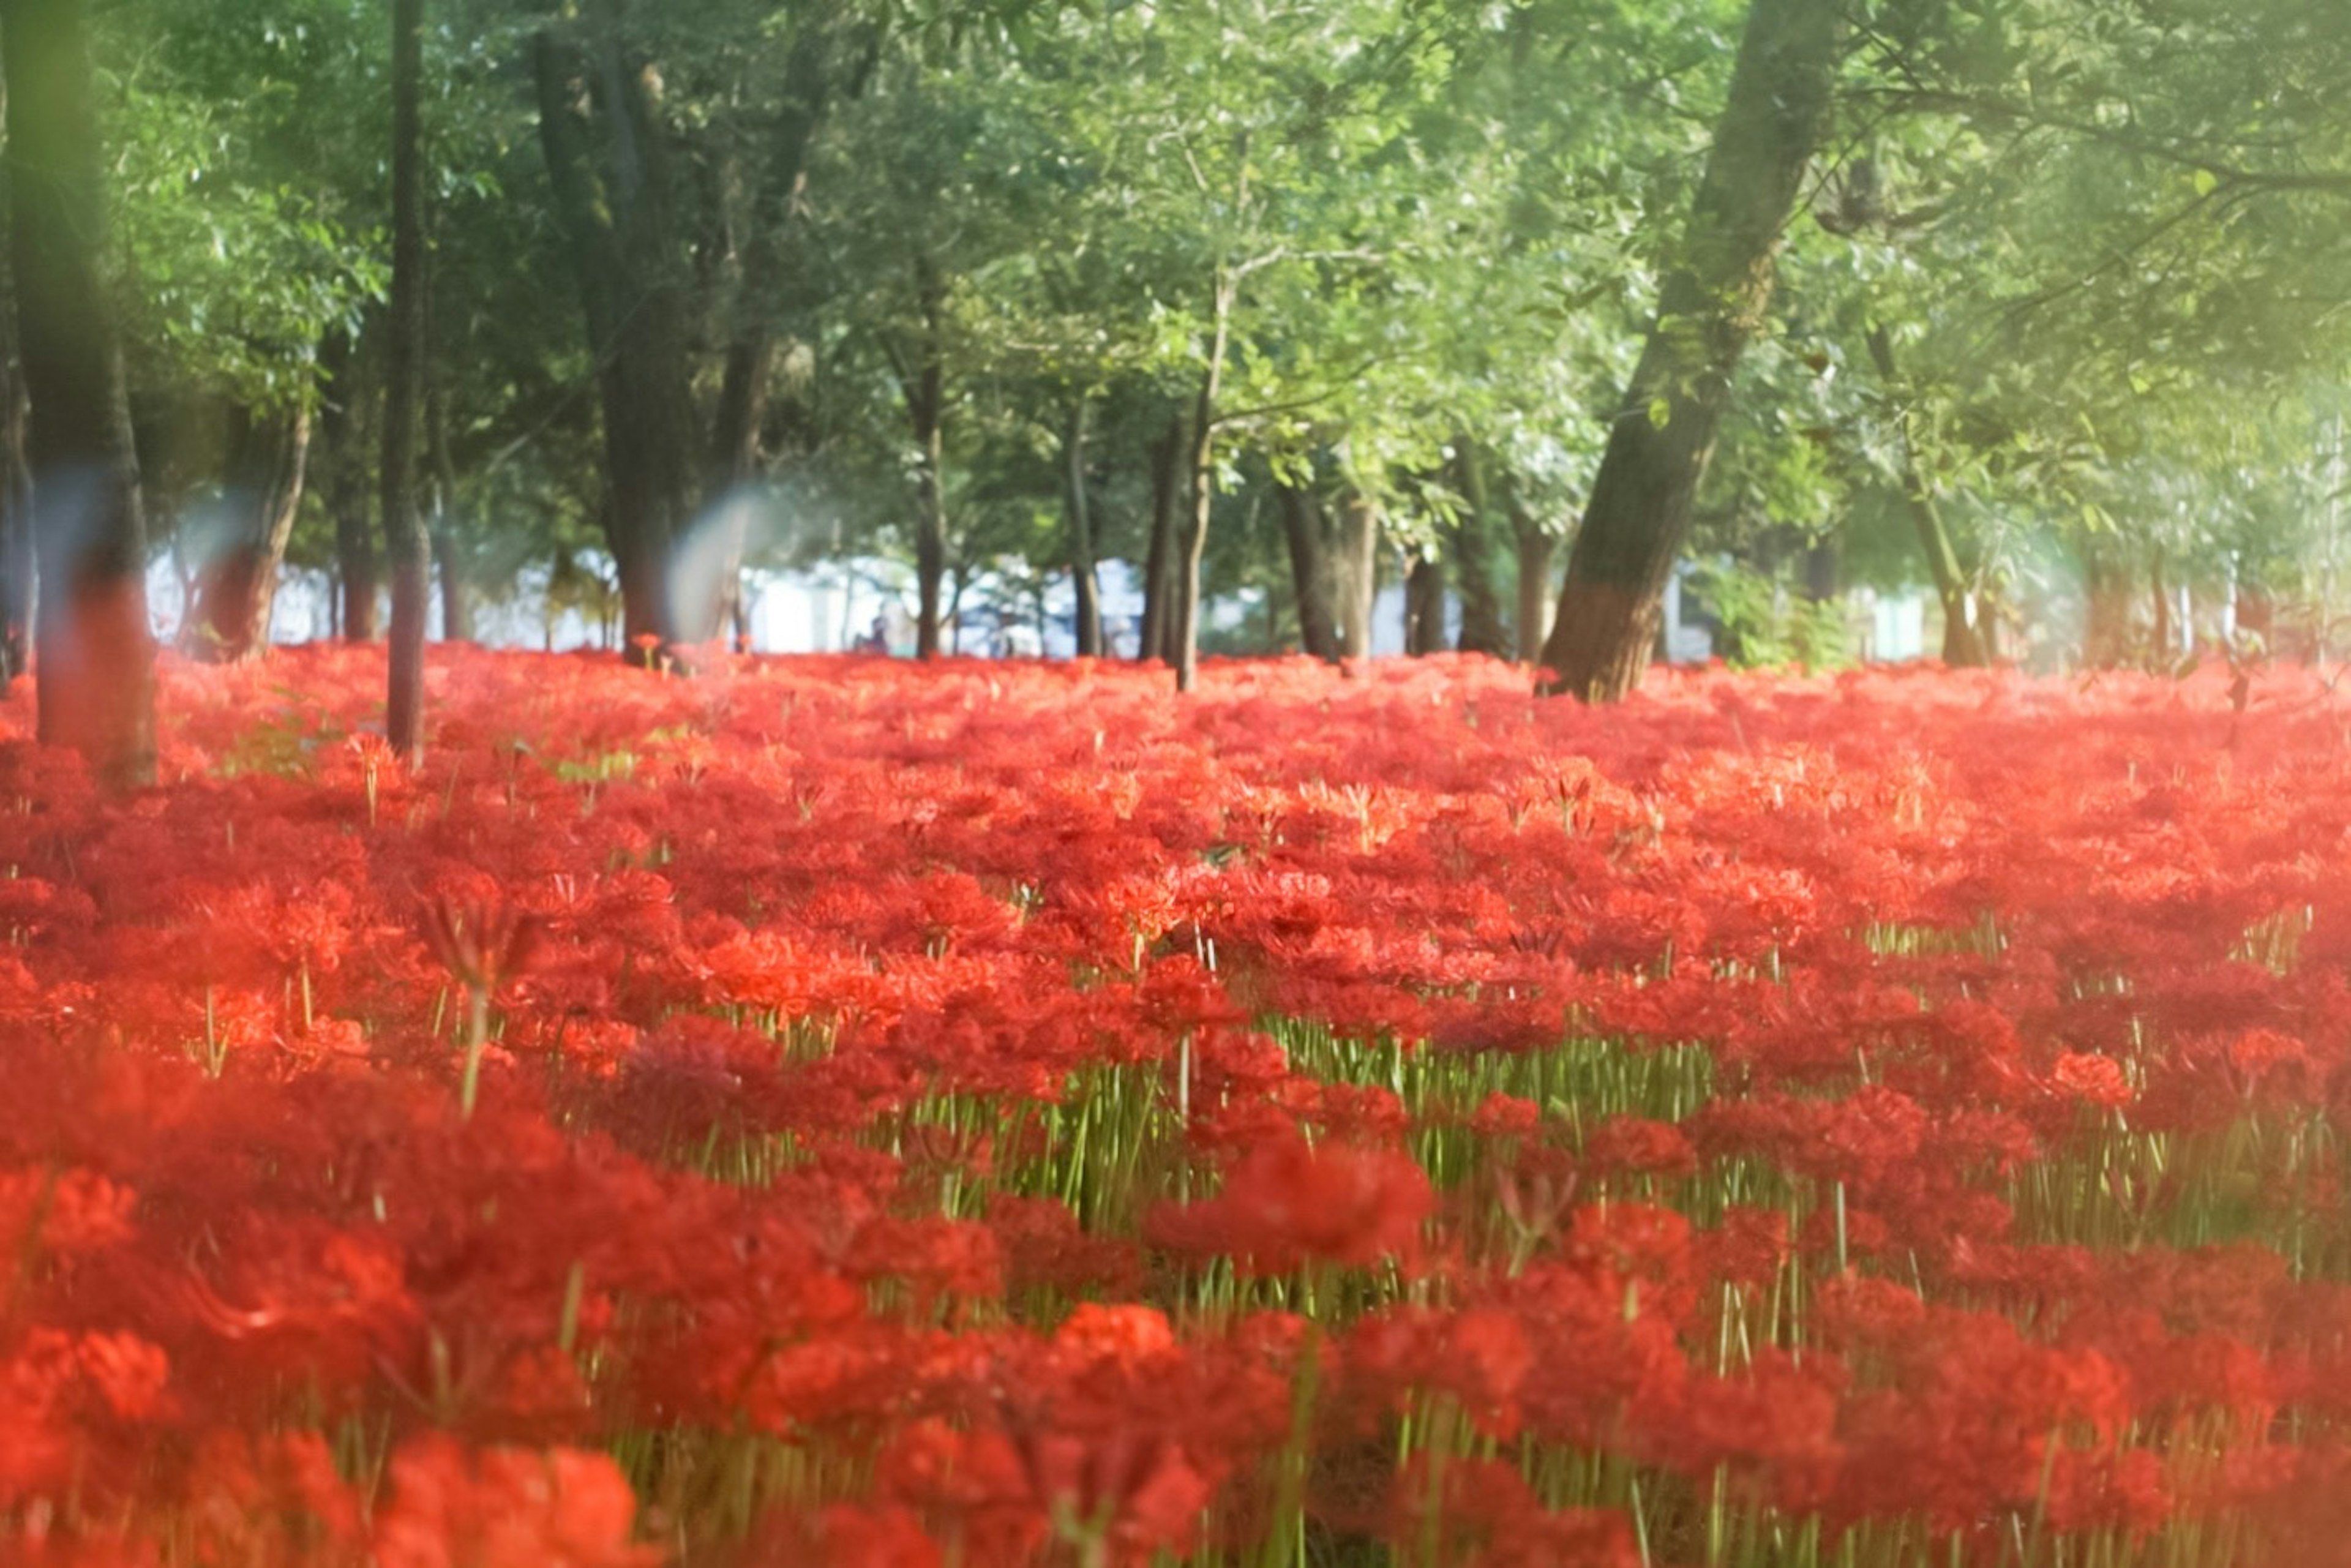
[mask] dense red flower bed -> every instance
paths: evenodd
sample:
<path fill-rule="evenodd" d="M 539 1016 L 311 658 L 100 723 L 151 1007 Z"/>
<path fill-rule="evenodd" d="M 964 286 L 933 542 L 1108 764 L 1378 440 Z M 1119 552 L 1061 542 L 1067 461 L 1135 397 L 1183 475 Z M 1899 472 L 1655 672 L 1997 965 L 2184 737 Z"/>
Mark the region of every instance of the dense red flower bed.
<path fill-rule="evenodd" d="M 0 1555 L 47 1563 L 394 1565 L 685 1563 L 2294 1563 L 2351 1561 L 2351 1253 L 2337 1151 L 2351 1105 L 2351 701 L 2310 675 L 2064 685 L 1917 672 L 1809 681 L 1679 676 L 1611 711 L 1530 699 L 1516 671 L 1438 658 L 1336 674 L 1302 664 L 1214 666 L 1192 700 L 1115 668 L 737 660 L 673 680 L 592 660 L 456 652 L 434 663 L 433 758 L 411 775 L 368 737 L 380 669 L 351 653 L 295 651 L 247 672 L 166 670 L 162 788 L 115 803 L 21 738 L 0 742 Z"/>

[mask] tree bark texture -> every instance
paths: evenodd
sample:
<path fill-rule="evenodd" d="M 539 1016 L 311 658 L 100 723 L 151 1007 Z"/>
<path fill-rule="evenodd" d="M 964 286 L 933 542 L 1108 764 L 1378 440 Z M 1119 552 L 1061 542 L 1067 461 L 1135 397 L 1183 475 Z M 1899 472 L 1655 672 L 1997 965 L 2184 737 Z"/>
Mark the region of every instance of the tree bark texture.
<path fill-rule="evenodd" d="M 231 411 L 222 522 L 200 566 L 181 642 L 183 651 L 196 660 L 231 664 L 256 657 L 266 650 L 271 615 L 286 550 L 303 497 L 313 421 L 308 409 L 259 410 L 240 407 Z"/>
<path fill-rule="evenodd" d="M 1321 506 L 1310 489 L 1278 483 L 1277 495 L 1290 560 L 1301 650 L 1312 658 L 1333 663 L 1339 658 L 1339 641 L 1332 606 L 1332 573 L 1324 539 L 1325 523 Z"/>
<path fill-rule="evenodd" d="M 135 460 L 122 424 L 121 363 L 100 270 L 105 241 L 103 169 L 83 10 L 79 0 L 0 0 L 0 37 L 5 38 L 8 183 L 19 355 L 30 407 L 26 445 L 34 497 L 33 533 L 41 592 L 35 630 L 39 738 L 80 753 L 102 789 L 123 790 L 151 783 L 154 778 L 153 645 L 145 591 L 145 543 Z"/>
<path fill-rule="evenodd" d="M 1071 563 L 1076 602 L 1076 651 L 1080 657 L 1099 658 L 1103 654 L 1103 635 L 1087 477 L 1087 433 L 1089 404 L 1082 393 L 1073 402 L 1063 440 L 1066 500 L 1070 531 Z"/>
<path fill-rule="evenodd" d="M 423 649 L 431 565 L 427 537 L 417 502 L 416 463 L 425 346 L 424 242 L 420 122 L 422 83 L 422 0 L 392 0 L 392 269 L 385 326 L 385 371 L 378 492 L 392 593 L 388 659 L 387 741 L 397 755 L 412 763 L 423 756 Z"/>
<path fill-rule="evenodd" d="M 1144 573 L 1144 601 L 1136 657 L 1141 662 L 1173 663 L 1170 631 L 1175 600 L 1173 559 L 1183 498 L 1184 457 L 1188 446 L 1181 413 L 1170 415 L 1166 428 L 1149 448 L 1152 506 Z"/>
<path fill-rule="evenodd" d="M 1844 0 L 1751 0 L 1729 93 L 1677 260 L 1662 288 L 1659 312 L 1613 427 L 1570 564 L 1543 664 L 1556 677 L 1546 689 L 1593 701 L 1620 699 L 1639 682 L 1658 635 L 1662 591 L 1684 538 L 1741 353 L 1765 320 L 1781 235 L 1825 120 L 1844 26 Z"/>
<path fill-rule="evenodd" d="M 579 37 L 550 28 L 535 38 L 534 68 L 542 148 L 578 269 L 589 346 L 596 363 L 610 498 L 605 527 L 621 580 L 625 637 L 675 643 L 681 632 L 670 586 L 674 552 L 698 509 L 705 444 L 692 397 L 687 266 L 682 257 L 667 129 L 660 113 L 658 76 L 625 45 L 623 0 L 594 0 Z"/>

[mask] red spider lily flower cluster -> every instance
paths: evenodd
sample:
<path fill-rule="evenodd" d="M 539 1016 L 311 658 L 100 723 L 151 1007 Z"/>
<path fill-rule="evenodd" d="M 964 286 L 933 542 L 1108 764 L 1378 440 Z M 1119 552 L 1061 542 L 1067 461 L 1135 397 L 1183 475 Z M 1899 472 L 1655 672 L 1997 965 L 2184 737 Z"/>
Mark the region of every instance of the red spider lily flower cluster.
<path fill-rule="evenodd" d="M 2351 1124 L 2351 697 L 2297 672 L 2071 685 L 1919 669 L 1814 680 L 1676 674 L 1608 712 L 1531 699 L 1515 670 L 1442 657 L 1334 674 L 1301 662 L 1209 666 L 1192 700 L 1112 667 L 747 659 L 712 650 L 672 680 L 620 663 L 451 650 L 430 671 L 439 734 L 415 769 L 359 740 L 381 674 L 362 653 L 302 649 L 256 671 L 166 665 L 162 787 L 114 800 L 32 742 L 26 695 L 0 718 L 0 1561 L 145 1564 L 1136 1563 L 1317 1559 L 1459 1563 L 2249 1563 L 2338 1562 L 2351 1479 L 2351 1249 L 2340 1149 Z"/>

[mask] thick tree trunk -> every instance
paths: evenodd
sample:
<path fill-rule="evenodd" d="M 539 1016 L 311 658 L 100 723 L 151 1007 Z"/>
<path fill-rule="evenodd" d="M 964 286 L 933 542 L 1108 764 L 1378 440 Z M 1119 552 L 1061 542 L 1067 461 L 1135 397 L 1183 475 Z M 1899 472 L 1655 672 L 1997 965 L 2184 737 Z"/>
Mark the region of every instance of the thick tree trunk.
<path fill-rule="evenodd" d="M 1136 655 L 1138 662 L 1158 661 L 1172 664 L 1172 628 L 1175 596 L 1173 559 L 1183 497 L 1184 457 L 1188 447 L 1181 413 L 1171 415 L 1165 432 L 1149 448 L 1152 496 L 1150 524 L 1144 570 L 1144 601 Z"/>
<path fill-rule="evenodd" d="M 1445 570 L 1440 558 L 1427 553 L 1415 553 L 1406 575 L 1404 606 L 1405 652 L 1416 658 L 1444 652 L 1447 587 Z"/>
<path fill-rule="evenodd" d="M 232 411 L 223 522 L 201 562 L 181 640 L 182 650 L 193 658 L 219 663 L 239 662 L 259 656 L 266 649 L 271 614 L 286 550 L 302 497 L 313 423 L 308 408 L 266 413 L 238 407 Z"/>
<path fill-rule="evenodd" d="M 34 490 L 34 535 L 41 591 L 36 623 L 38 737 L 82 754 L 101 788 L 118 791 L 151 783 L 154 776 L 153 648 L 144 584 L 145 542 L 134 455 L 121 426 L 121 364 L 100 271 L 106 235 L 102 162 L 82 7 L 78 0 L 0 0 L 0 36 L 4 36 L 11 231 L 19 351 L 30 407 L 26 453 Z"/>
<path fill-rule="evenodd" d="M 622 39 L 624 0 L 595 0 L 584 50 L 549 29 L 536 38 L 534 63 L 542 148 L 579 271 L 590 348 L 596 360 L 611 504 L 606 512 L 608 539 L 620 573 L 625 636 L 669 644 L 680 640 L 679 617 L 670 593 L 673 559 L 698 508 L 705 446 L 692 397 L 686 300 L 667 131 L 659 113 L 659 73 L 629 55 Z"/>
<path fill-rule="evenodd" d="M 386 361 L 379 495 L 392 587 L 386 739 L 396 755 L 413 763 L 423 753 L 423 649 L 431 567 L 426 532 L 417 505 L 415 464 L 424 351 L 424 251 L 420 116 L 422 86 L 422 0 L 392 0 L 392 268 L 386 322 Z"/>
<path fill-rule="evenodd" d="M 1336 590 L 1334 594 L 1339 654 L 1344 660 L 1368 659 L 1373 644 L 1371 619 L 1376 598 L 1378 543 L 1381 516 L 1376 501 L 1352 487 L 1342 499 L 1336 547 L 1332 552 Z"/>
<path fill-rule="evenodd" d="M 1277 495 L 1290 560 L 1301 650 L 1311 657 L 1332 663 L 1339 658 L 1339 641 L 1331 602 L 1332 583 L 1324 538 L 1324 520 L 1316 498 L 1308 489 L 1278 483 Z"/>
<path fill-rule="evenodd" d="M 324 502 L 333 523 L 338 570 L 338 634 L 346 642 L 365 643 L 376 638 L 379 580 L 369 484 L 373 386 L 359 346 L 340 333 L 329 340 L 322 355 L 328 372 L 323 405 L 318 423 L 316 456 L 325 463 Z"/>
<path fill-rule="evenodd" d="M 1899 453 L 1904 501 L 1913 521 L 1944 616 L 1943 662 L 1954 667 L 1982 667 L 1991 661 L 1978 597 L 1970 591 L 1933 494 L 1918 464 L 1907 407 L 1898 416 Z M 1865 334 L 1872 360 L 1889 397 L 1903 397 L 1890 336 L 1882 325 L 1871 324 Z"/>
<path fill-rule="evenodd" d="M 1088 402 L 1081 393 L 1071 407 L 1063 442 L 1067 508 L 1071 533 L 1071 564 L 1076 600 L 1076 647 L 1079 657 L 1100 658 L 1104 651 L 1091 514 L 1088 496 L 1086 454 Z"/>
<path fill-rule="evenodd" d="M 1843 0 L 1752 0 L 1728 98 L 1677 258 L 1664 285 L 1658 317 L 1614 422 L 1570 565 L 1543 663 L 1557 677 L 1547 689 L 1590 700 L 1619 699 L 1638 684 L 1658 634 L 1661 593 L 1687 532 L 1697 488 L 1707 465 L 1740 357 L 1766 316 L 1780 236 L 1825 120 L 1847 9 Z"/>
<path fill-rule="evenodd" d="M 1465 507 L 1450 535 L 1457 569 L 1463 612 L 1457 648 L 1498 658 L 1510 658 L 1510 643 L 1495 583 L 1493 563 L 1496 513 L 1489 491 L 1482 455 L 1475 443 L 1466 434 L 1456 440 L 1456 481 Z"/>

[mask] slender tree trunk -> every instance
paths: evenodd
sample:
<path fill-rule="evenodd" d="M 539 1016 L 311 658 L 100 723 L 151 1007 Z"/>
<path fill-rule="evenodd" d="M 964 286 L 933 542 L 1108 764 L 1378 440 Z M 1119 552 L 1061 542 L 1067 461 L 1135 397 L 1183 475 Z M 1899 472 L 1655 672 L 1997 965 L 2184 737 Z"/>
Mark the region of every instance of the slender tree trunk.
<path fill-rule="evenodd" d="M 1707 465 L 1740 358 L 1768 309 L 1780 237 L 1824 122 L 1844 26 L 1844 0 L 1751 0 L 1729 94 L 1677 259 L 1663 287 L 1659 315 L 1610 434 L 1542 661 L 1557 678 L 1548 688 L 1591 701 L 1619 699 L 1638 684 L 1658 634 L 1661 592 L 1687 533 L 1697 487 Z"/>
<path fill-rule="evenodd" d="M 222 664 L 258 657 L 266 649 L 271 614 L 286 550 L 303 496 L 312 423 L 308 408 L 272 413 L 239 408 L 232 411 L 225 503 L 231 514 L 199 569 L 180 645 L 192 657 Z"/>
<path fill-rule="evenodd" d="M 1540 663 L 1542 646 L 1550 630 L 1550 612 L 1553 604 L 1549 578 L 1556 542 L 1527 508 L 1513 497 L 1510 512 L 1517 552 L 1518 591 L 1517 649 L 1520 663 L 1532 666 Z"/>
<path fill-rule="evenodd" d="M 434 476 L 429 532 L 430 546 L 443 608 L 443 641 L 473 642 L 471 597 L 465 570 L 464 552 L 457 536 L 457 477 L 448 441 L 446 399 L 436 381 L 425 393 L 425 428 Z"/>
<path fill-rule="evenodd" d="M 345 641 L 365 643 L 376 638 L 379 580 L 370 492 L 371 410 L 376 400 L 361 348 L 340 333 L 330 339 L 321 356 L 329 371 L 324 402 L 318 423 L 317 455 L 326 467 L 324 499 L 334 527 L 338 584 L 337 633 Z"/>
<path fill-rule="evenodd" d="M 1456 440 L 1456 481 L 1465 505 L 1462 515 L 1451 531 L 1462 606 L 1462 620 L 1457 646 L 1461 651 L 1508 659 L 1510 644 L 1494 580 L 1493 557 L 1496 515 L 1487 482 L 1482 455 L 1474 441 L 1465 434 Z"/>
<path fill-rule="evenodd" d="M 1342 500 L 1337 548 L 1334 551 L 1339 653 L 1343 660 L 1368 659 L 1373 644 L 1371 620 L 1377 591 L 1377 563 L 1381 513 L 1375 501 L 1361 491 L 1351 488 Z"/>
<path fill-rule="evenodd" d="M 2083 649 L 2084 664 L 2095 668 L 2116 668 L 2129 663 L 2132 639 L 2128 577 L 2123 567 L 2101 542 L 2086 538 L 2081 545 L 2086 616 Z"/>
<path fill-rule="evenodd" d="M 1170 630 L 1174 618 L 1174 559 L 1178 518 L 1183 500 L 1184 457 L 1188 446 L 1181 413 L 1172 414 L 1164 434 L 1150 446 L 1152 506 L 1144 575 L 1144 603 L 1136 655 L 1138 661 L 1173 663 Z"/>
<path fill-rule="evenodd" d="M 422 84 L 422 0 L 393 0 L 392 67 L 392 270 L 386 321 L 386 363 L 379 495 L 392 582 L 387 722 L 387 740 L 397 756 L 413 762 L 423 755 L 423 650 L 431 566 L 427 536 L 417 507 L 415 463 L 421 395 L 424 375 L 424 252 L 420 120 Z"/>
<path fill-rule="evenodd" d="M 918 450 L 915 548 L 918 597 L 916 658 L 935 659 L 941 653 L 944 580 L 947 568 L 946 532 L 943 490 L 944 450 L 942 369 L 934 356 L 922 371 L 918 389 L 909 394 L 909 411 Z"/>
<path fill-rule="evenodd" d="M 82 5 L 78 0 L 0 0 L 0 37 L 5 37 L 8 181 L 19 353 L 30 409 L 26 449 L 34 487 L 34 535 L 41 591 L 36 622 L 38 737 L 80 753 L 101 788 L 120 791 L 153 782 L 155 758 L 152 634 L 145 592 L 145 543 L 135 458 L 121 425 L 121 363 L 100 269 L 106 237 L 103 169 Z"/>
<path fill-rule="evenodd" d="M 1977 596 L 1970 591 L 1937 502 L 1918 462 L 1909 411 L 1906 405 L 1898 415 L 1898 444 L 1904 500 L 1914 524 L 1944 616 L 1943 662 L 1952 667 L 1981 667 L 1991 663 L 1991 651 Z M 1891 337 L 1882 325 L 1872 323 L 1865 334 L 1872 360 L 1889 397 L 1903 397 Z"/>
<path fill-rule="evenodd" d="M 660 117 L 658 72 L 628 54 L 623 42 L 624 0 L 591 0 L 589 48 L 578 49 L 551 29 L 537 35 L 534 63 L 542 148 L 579 271 L 590 349 L 596 361 L 611 505 L 605 513 L 608 538 L 620 576 L 625 636 L 669 644 L 680 640 L 679 618 L 670 592 L 674 556 L 695 515 L 702 489 L 705 443 L 692 396 L 685 290 L 667 131 Z"/>
<path fill-rule="evenodd" d="M 2165 554 L 2158 545 L 2152 553 L 2149 567 L 2151 594 L 2153 663 L 2159 668 L 2175 656 L 2171 595 L 2167 579 Z"/>
<path fill-rule="evenodd" d="M 1440 558 L 1428 553 L 1414 553 L 1406 577 L 1404 610 L 1405 651 L 1410 656 L 1419 657 L 1445 651 L 1446 575 Z"/>
<path fill-rule="evenodd" d="M 1324 522 L 1319 504 L 1311 490 L 1278 483 L 1277 495 L 1290 554 L 1301 650 L 1313 658 L 1333 663 L 1339 658 L 1339 641 L 1331 601 L 1332 583 L 1324 541 Z"/>
<path fill-rule="evenodd" d="M 1100 658 L 1104 651 L 1086 469 L 1088 401 L 1081 392 L 1072 405 L 1064 436 L 1063 450 L 1067 506 L 1071 534 L 1071 562 L 1076 601 L 1076 646 L 1080 657 Z"/>
<path fill-rule="evenodd" d="M 1191 444 L 1187 467 L 1191 490 L 1190 525 L 1185 529 L 1176 590 L 1175 663 L 1178 693 L 1193 691 L 1196 684 L 1202 586 L 1201 570 L 1215 494 L 1214 440 L 1223 366 L 1228 345 L 1231 316 L 1238 298 L 1238 275 L 1220 267 L 1215 287 L 1213 322 L 1208 355 L 1196 400 L 1190 434 Z"/>

